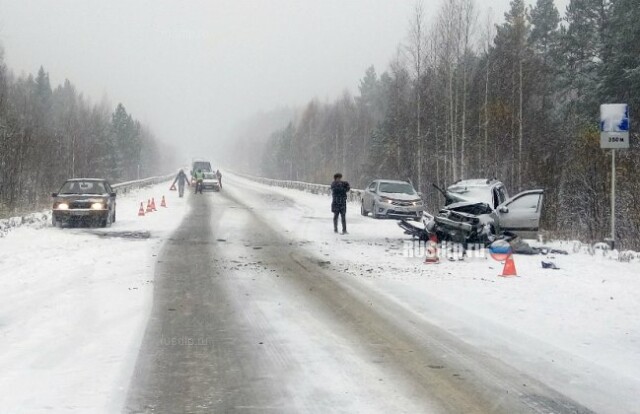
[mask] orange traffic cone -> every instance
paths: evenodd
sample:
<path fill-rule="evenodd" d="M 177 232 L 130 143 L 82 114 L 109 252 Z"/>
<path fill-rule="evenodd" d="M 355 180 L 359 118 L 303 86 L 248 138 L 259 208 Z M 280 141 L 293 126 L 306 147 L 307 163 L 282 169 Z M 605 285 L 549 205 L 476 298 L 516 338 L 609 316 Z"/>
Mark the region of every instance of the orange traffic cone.
<path fill-rule="evenodd" d="M 161 201 L 161 205 L 160 203 L 161 207 L 162 207 L 166 208 L 167 206 L 164 195 L 163 194 Z"/>
<path fill-rule="evenodd" d="M 513 277 L 517 276 L 517 274 L 514 260 L 512 255 L 509 255 L 505 262 L 505 265 L 502 272 L 503 273 L 498 276 L 505 277 Z"/>
<path fill-rule="evenodd" d="M 154 198 L 152 198 L 151 201 L 151 207 L 153 211 L 157 211 Z"/>
<path fill-rule="evenodd" d="M 151 204 L 151 202 L 149 199 L 147 205 L 146 209 L 146 213 L 152 213 L 153 211 Z"/>
<path fill-rule="evenodd" d="M 437 237 L 435 234 L 431 234 L 428 241 L 426 245 L 426 257 L 424 263 L 427 264 L 439 264 L 438 250 L 437 241 Z"/>
<path fill-rule="evenodd" d="M 175 184 L 172 184 L 170 188 L 170 191 L 176 191 L 176 187 Z"/>
<path fill-rule="evenodd" d="M 145 216 L 145 211 L 143 205 L 143 201 L 142 203 L 141 201 L 140 206 L 138 213 L 138 216 Z"/>

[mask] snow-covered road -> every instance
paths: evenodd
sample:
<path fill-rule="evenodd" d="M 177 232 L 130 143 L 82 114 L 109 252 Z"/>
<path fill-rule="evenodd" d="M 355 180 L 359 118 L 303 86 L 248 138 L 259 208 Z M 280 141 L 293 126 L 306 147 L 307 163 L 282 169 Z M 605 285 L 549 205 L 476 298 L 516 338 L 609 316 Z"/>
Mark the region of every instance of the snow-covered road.
<path fill-rule="evenodd" d="M 601 413 L 639 413 L 640 399 L 640 265 L 579 253 L 552 258 L 562 270 L 542 270 L 539 257 L 516 256 L 519 278 L 497 278 L 502 265 L 488 258 L 428 265 L 407 253 L 411 246 L 395 223 L 360 216 L 358 205 L 349 205 L 349 236 L 332 233 L 328 197 L 262 185 L 225 173 L 223 193 L 182 200 L 161 185 L 119 199 L 118 221 L 110 230 L 18 228 L 0 241 L 0 388 L 0 412 L 25 413 L 39 412 L 120 413 L 130 392 L 125 411 L 146 410 L 135 404 L 167 404 L 172 391 L 200 398 L 201 406 L 189 406 L 190 412 L 241 410 L 288 412 L 457 412 L 504 412 L 520 408 L 536 412 L 583 412 L 580 405 Z M 136 217 L 138 202 L 153 195 L 158 199 L 164 193 L 170 207 L 143 218 Z M 203 348 L 179 344 L 187 339 L 204 341 Z M 189 234 L 195 235 L 193 248 L 183 243 Z M 189 210 L 193 205 L 207 209 L 208 215 Z M 179 273 L 176 269 L 186 269 L 181 277 L 157 279 Z M 149 231 L 150 239 L 131 238 Z M 189 372 L 207 373 L 189 379 Z M 555 246 L 571 251 L 570 244 Z"/>
<path fill-rule="evenodd" d="M 138 361 L 125 413 L 182 412 L 229 412 L 246 411 L 290 413 L 358 412 L 365 413 L 440 413 L 587 412 L 580 405 L 527 375 L 512 368 L 483 351 L 474 349 L 434 324 L 421 320 L 417 314 L 342 272 L 329 269 L 326 260 L 303 242 L 295 242 L 258 211 L 287 212 L 269 189 L 252 189 L 245 186 L 231 192 L 190 197 L 191 212 L 160 253 L 162 263 L 156 267 L 154 306 Z M 269 201 L 253 207 L 242 200 L 241 194 L 251 194 Z M 306 216 L 310 221 L 322 216 Z"/>

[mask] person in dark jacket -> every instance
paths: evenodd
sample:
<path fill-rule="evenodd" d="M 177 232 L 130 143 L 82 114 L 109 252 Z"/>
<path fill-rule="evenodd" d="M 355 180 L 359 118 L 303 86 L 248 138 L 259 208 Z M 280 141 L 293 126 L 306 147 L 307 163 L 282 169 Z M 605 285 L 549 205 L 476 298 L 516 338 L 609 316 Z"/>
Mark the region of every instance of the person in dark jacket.
<path fill-rule="evenodd" d="M 177 175 L 172 185 L 175 189 L 174 185 L 175 187 L 176 182 L 178 183 L 179 195 L 182 198 L 184 194 L 185 184 L 189 184 L 189 179 L 182 169 L 181 169 Z"/>
<path fill-rule="evenodd" d="M 332 197 L 331 211 L 333 212 L 334 216 L 333 218 L 334 232 L 338 234 L 338 217 L 341 216 L 342 230 L 342 234 L 347 234 L 346 219 L 346 213 L 348 192 L 350 191 L 350 186 L 348 182 L 342 180 L 342 174 L 337 172 L 334 176 L 334 180 L 331 185 Z"/>

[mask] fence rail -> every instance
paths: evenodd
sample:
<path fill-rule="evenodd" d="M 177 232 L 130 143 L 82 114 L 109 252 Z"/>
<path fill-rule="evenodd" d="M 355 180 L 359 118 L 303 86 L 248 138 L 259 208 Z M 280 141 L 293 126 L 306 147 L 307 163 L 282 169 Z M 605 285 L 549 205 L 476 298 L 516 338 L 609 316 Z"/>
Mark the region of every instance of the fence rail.
<path fill-rule="evenodd" d="M 113 184 L 111 188 L 115 189 L 118 194 L 125 194 L 133 190 L 148 186 L 157 184 L 168 181 L 175 177 L 174 173 L 166 175 L 146 178 L 144 179 L 129 181 L 121 183 Z"/>
<path fill-rule="evenodd" d="M 315 194 L 327 195 L 327 196 L 331 195 L 330 185 L 311 183 L 287 180 L 280 180 L 254 176 L 242 173 L 232 172 L 234 175 L 253 181 L 261 183 L 266 185 L 299 190 Z M 348 201 L 353 202 L 360 202 L 363 192 L 361 189 L 352 189 L 348 194 Z"/>

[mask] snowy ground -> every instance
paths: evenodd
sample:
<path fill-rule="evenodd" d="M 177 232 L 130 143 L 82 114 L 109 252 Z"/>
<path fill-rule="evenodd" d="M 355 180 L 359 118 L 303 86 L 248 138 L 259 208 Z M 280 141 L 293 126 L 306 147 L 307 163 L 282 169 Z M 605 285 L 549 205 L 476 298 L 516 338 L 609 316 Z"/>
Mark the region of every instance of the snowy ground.
<path fill-rule="evenodd" d="M 557 242 L 552 246 L 569 251 L 570 255 L 536 256 L 516 256 L 517 278 L 498 278 L 503 265 L 489 257 L 452 262 L 445 260 L 437 265 L 424 265 L 421 258 L 411 257 L 411 244 L 394 221 L 375 220 L 360 215 L 358 204 L 350 204 L 348 214 L 349 236 L 335 235 L 332 231 L 329 197 L 292 190 L 266 186 L 226 173 L 223 190 L 242 200 L 292 239 L 305 245 L 310 252 L 326 260 L 334 271 L 359 280 L 413 311 L 416 315 L 446 329 L 455 335 L 581 402 L 598 412 L 640 412 L 640 300 L 640 264 L 616 262 L 603 257 L 573 252 L 573 244 Z M 541 269 L 541 260 L 553 260 L 561 270 Z"/>
<path fill-rule="evenodd" d="M 76 228 L 68 229 L 19 227 L 0 240 L 0 289 L 2 296 L 0 303 L 0 413 L 71 412 L 82 413 L 119 412 L 124 400 L 151 305 L 154 263 L 163 241 L 179 224 L 186 211 L 186 204 L 166 183 L 136 191 L 117 199 L 117 222 L 109 229 Z M 158 211 L 144 217 L 137 217 L 139 202 L 155 196 Z M 168 209 L 159 207 L 162 195 L 167 197 Z"/>

